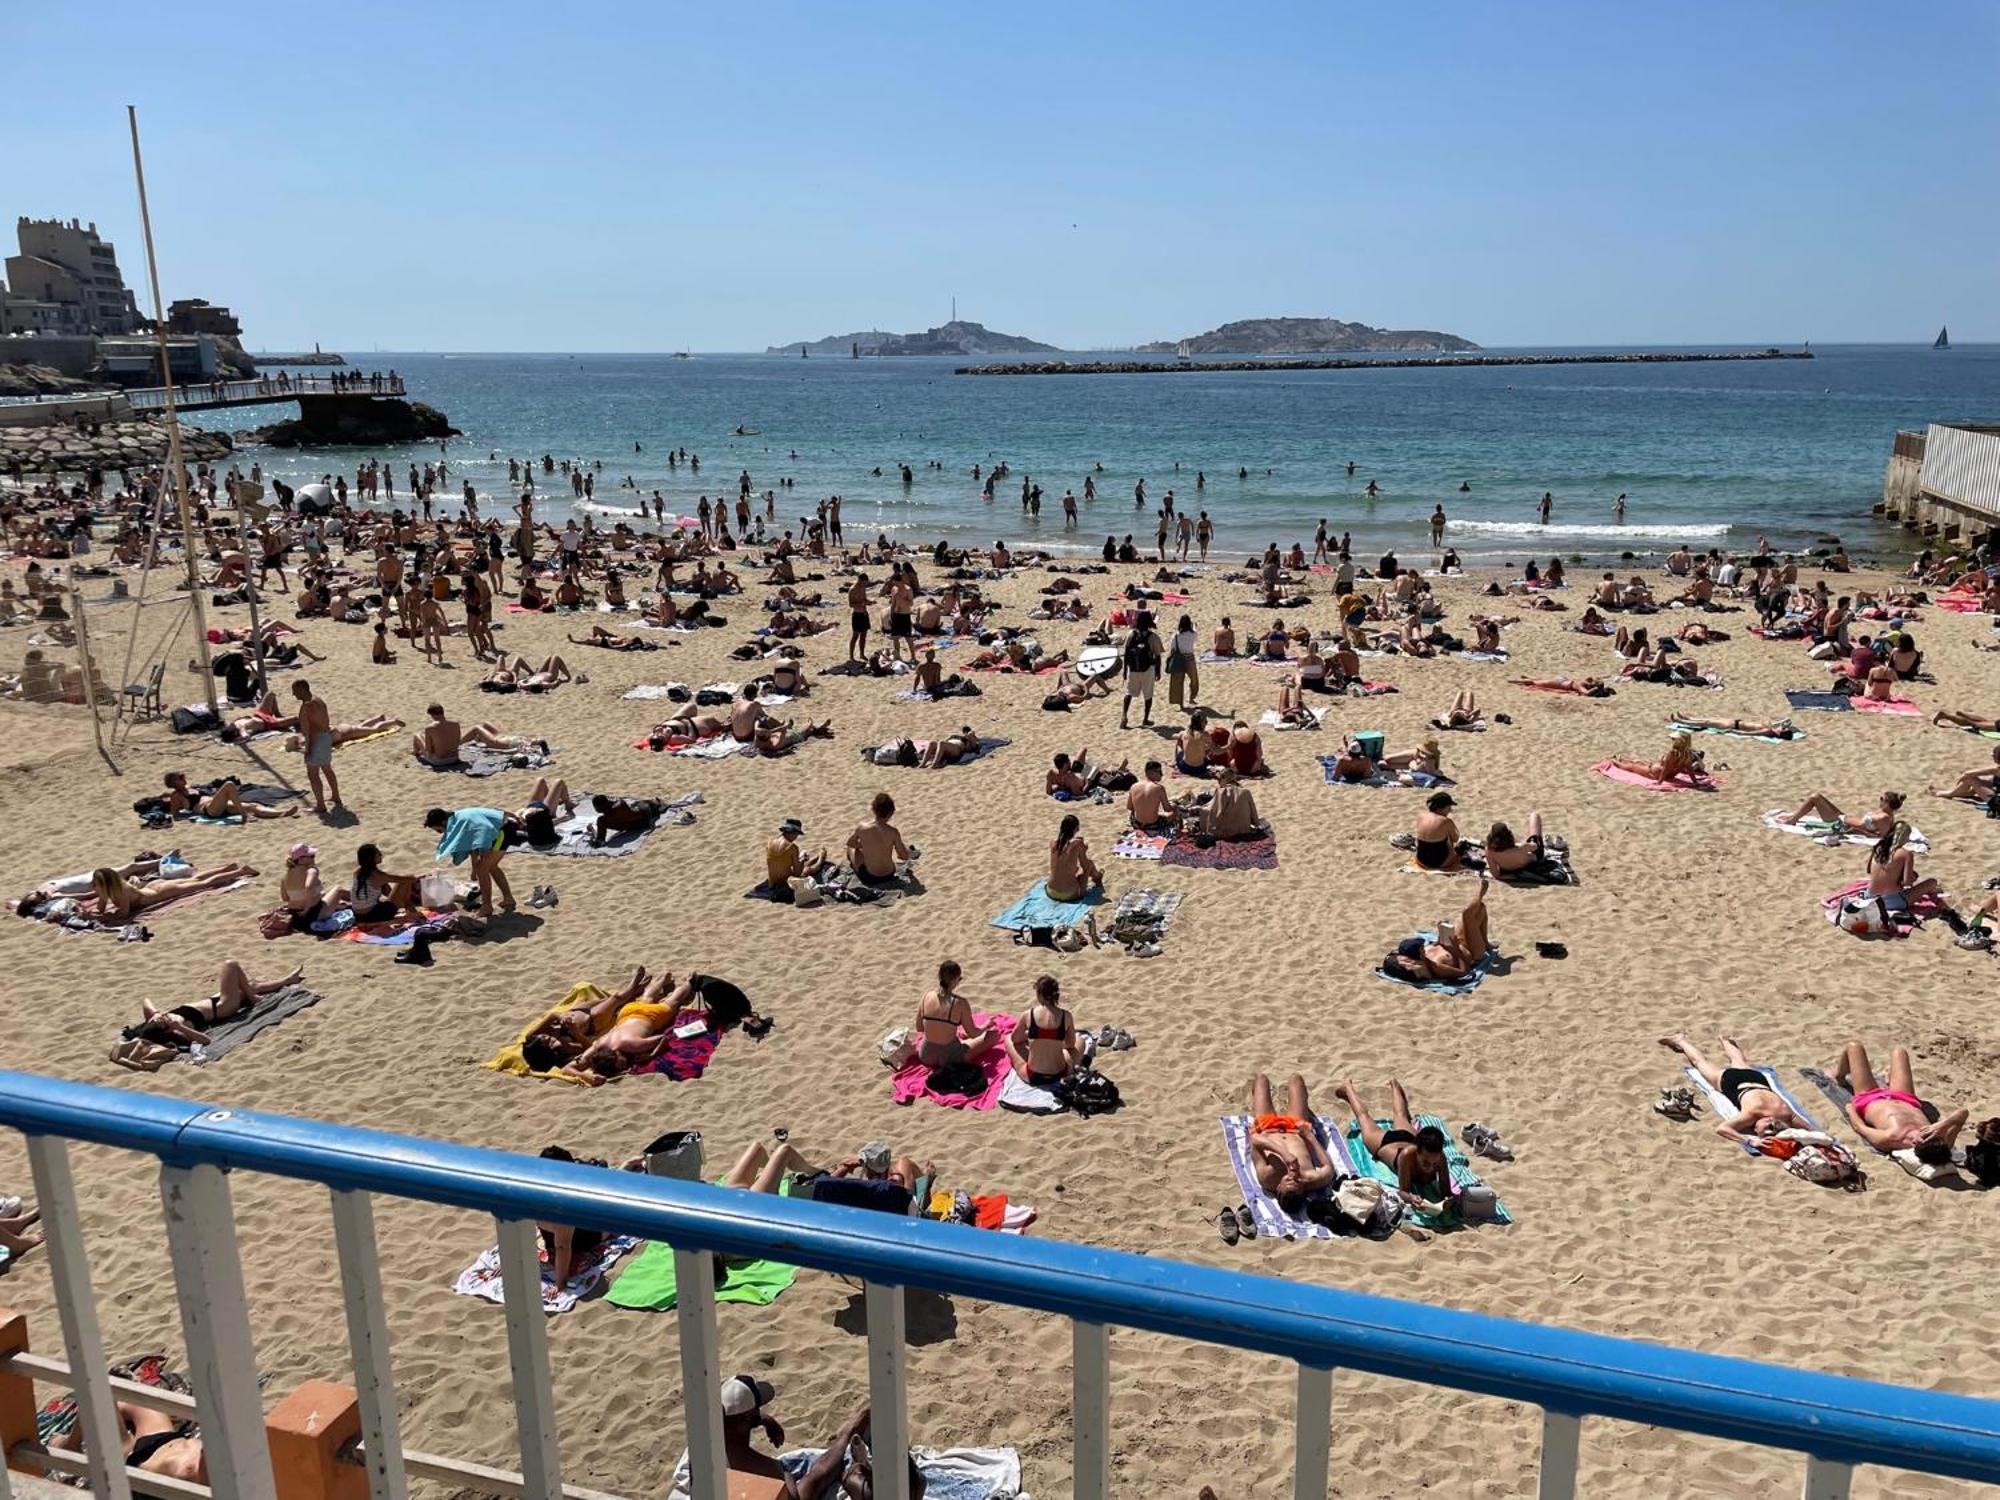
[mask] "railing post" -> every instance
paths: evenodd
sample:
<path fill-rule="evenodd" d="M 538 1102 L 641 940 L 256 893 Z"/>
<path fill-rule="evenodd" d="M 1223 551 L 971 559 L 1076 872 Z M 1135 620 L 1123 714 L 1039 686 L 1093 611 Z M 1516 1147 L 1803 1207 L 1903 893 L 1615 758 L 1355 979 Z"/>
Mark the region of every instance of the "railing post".
<path fill-rule="evenodd" d="M 1294 1500 L 1325 1500 L 1328 1489 L 1328 1467 L 1330 1458 L 1332 1370 L 1302 1365 L 1298 1366 L 1295 1424 L 1295 1451 Z"/>
<path fill-rule="evenodd" d="M 371 1500 L 407 1500 L 408 1486 L 402 1458 L 398 1413 L 370 1194 L 336 1189 L 331 1194 L 336 1246 L 340 1262 L 347 1321 Z"/>
<path fill-rule="evenodd" d="M 869 1280 L 864 1282 L 871 1410 L 869 1447 L 873 1456 L 873 1492 L 884 1500 L 909 1500 L 908 1463 L 909 1440 L 905 1375 L 906 1343 L 905 1288 Z"/>
<path fill-rule="evenodd" d="M 256 1376 L 256 1361 L 227 1180 L 220 1168 L 206 1164 L 184 1167 L 163 1164 L 160 1172 L 164 1214 L 185 1343 L 211 1486 L 230 1500 L 276 1500 Z"/>
<path fill-rule="evenodd" d="M 677 1294 L 679 1343 L 690 1472 L 689 1493 L 692 1500 L 726 1500 L 728 1487 L 720 1400 L 719 1341 L 716 1317 L 714 1262 L 712 1254 L 704 1249 L 674 1249 Z"/>
<path fill-rule="evenodd" d="M 129 1500 L 130 1488 L 122 1458 L 123 1436 L 111 1391 L 108 1364 L 95 1307 L 67 1143 L 56 1137 L 34 1136 L 26 1140 L 68 1363 L 76 1382 L 74 1394 L 92 1493 L 108 1500 Z"/>
<path fill-rule="evenodd" d="M 1546 1409 L 1543 1414 L 1542 1444 L 1537 1494 L 1537 1500 L 1571 1500 L 1575 1493 L 1578 1464 L 1581 1418 Z"/>
<path fill-rule="evenodd" d="M 1852 1466 L 1808 1456 L 1803 1492 L 1803 1500 L 1848 1500 L 1852 1478 Z"/>
<path fill-rule="evenodd" d="M 503 1294 L 526 1500 L 559 1500 L 561 1489 L 560 1459 L 542 1290 L 538 1228 L 531 1220 L 496 1220 L 503 1281 Z"/>
<path fill-rule="evenodd" d="M 11 1372 L 0 1373 L 0 1484 L 6 1483 L 5 1477 L 14 1447 L 19 1443 L 36 1441 L 38 1434 L 34 1381 L 28 1375 Z M 30 1343 L 26 1316 L 11 1309 L 0 1309 L 0 1358 L 29 1351 Z"/>
<path fill-rule="evenodd" d="M 1076 1500 L 1104 1500 L 1110 1486 L 1109 1421 L 1109 1330 L 1105 1324 L 1077 1321 L 1072 1324 L 1073 1341 L 1072 1423 L 1073 1427 L 1073 1490 Z"/>

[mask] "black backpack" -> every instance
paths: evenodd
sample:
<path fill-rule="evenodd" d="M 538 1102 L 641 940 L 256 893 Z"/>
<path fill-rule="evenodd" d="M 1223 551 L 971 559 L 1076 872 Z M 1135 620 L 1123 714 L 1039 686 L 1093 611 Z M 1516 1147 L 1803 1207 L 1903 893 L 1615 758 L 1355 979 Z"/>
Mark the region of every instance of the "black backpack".
<path fill-rule="evenodd" d="M 1157 666 L 1158 658 L 1151 632 L 1135 632 L 1126 643 L 1123 654 L 1125 667 L 1130 671 L 1137 672 L 1153 671 Z"/>
<path fill-rule="evenodd" d="M 1978 1127 L 1975 1141 L 1965 1148 L 1965 1169 L 1984 1187 L 2000 1186 L 2000 1117 L 1982 1122 Z"/>
<path fill-rule="evenodd" d="M 1071 1112 L 1084 1116 L 1109 1113 L 1118 1109 L 1122 1102 L 1118 1088 L 1113 1081 L 1093 1069 L 1084 1068 L 1070 1074 L 1055 1083 L 1050 1091 Z"/>

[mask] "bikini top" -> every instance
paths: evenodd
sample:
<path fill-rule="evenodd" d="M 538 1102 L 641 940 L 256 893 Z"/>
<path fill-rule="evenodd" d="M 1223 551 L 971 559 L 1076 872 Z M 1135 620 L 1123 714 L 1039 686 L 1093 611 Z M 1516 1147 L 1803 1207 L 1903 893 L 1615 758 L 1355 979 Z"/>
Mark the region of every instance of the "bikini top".
<path fill-rule="evenodd" d="M 1055 1013 L 1060 1019 L 1060 1026 L 1052 1030 L 1038 1026 L 1035 1017 L 1039 1007 L 1032 1007 L 1026 1019 L 1023 1029 L 1024 1036 L 1029 1042 L 1040 1041 L 1066 1041 L 1073 1033 L 1073 1019 L 1067 1011 L 1058 1008 Z"/>

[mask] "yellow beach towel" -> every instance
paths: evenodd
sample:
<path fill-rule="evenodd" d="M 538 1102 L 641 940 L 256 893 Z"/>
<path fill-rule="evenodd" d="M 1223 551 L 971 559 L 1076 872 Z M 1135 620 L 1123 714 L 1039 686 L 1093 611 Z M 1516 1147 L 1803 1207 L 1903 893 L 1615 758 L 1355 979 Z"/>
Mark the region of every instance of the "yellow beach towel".
<path fill-rule="evenodd" d="M 588 1007 L 606 998 L 606 993 L 594 984 L 585 982 L 574 985 L 561 1002 L 523 1028 L 516 1038 L 480 1066 L 487 1069 L 525 1077 L 536 1077 L 570 1082 L 582 1086 L 585 1080 L 570 1074 L 559 1072 L 537 1072 L 528 1065 L 523 1055 L 523 1045 L 528 1036 L 548 1019 L 575 1008 Z"/>

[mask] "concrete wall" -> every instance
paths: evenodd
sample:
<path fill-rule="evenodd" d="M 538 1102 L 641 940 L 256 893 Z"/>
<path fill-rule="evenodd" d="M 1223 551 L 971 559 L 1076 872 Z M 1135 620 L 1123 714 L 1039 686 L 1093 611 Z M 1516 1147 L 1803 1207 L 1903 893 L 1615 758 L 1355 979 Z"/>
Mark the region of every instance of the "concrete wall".
<path fill-rule="evenodd" d="M 97 362 L 97 340 L 87 334 L 0 339 L 0 364 L 42 364 L 64 374 L 79 377 L 87 375 Z"/>
<path fill-rule="evenodd" d="M 131 403 L 121 394 L 53 399 L 47 402 L 0 404 L 0 427 L 44 426 L 63 423 L 79 415 L 99 421 L 126 421 L 132 418 Z"/>

